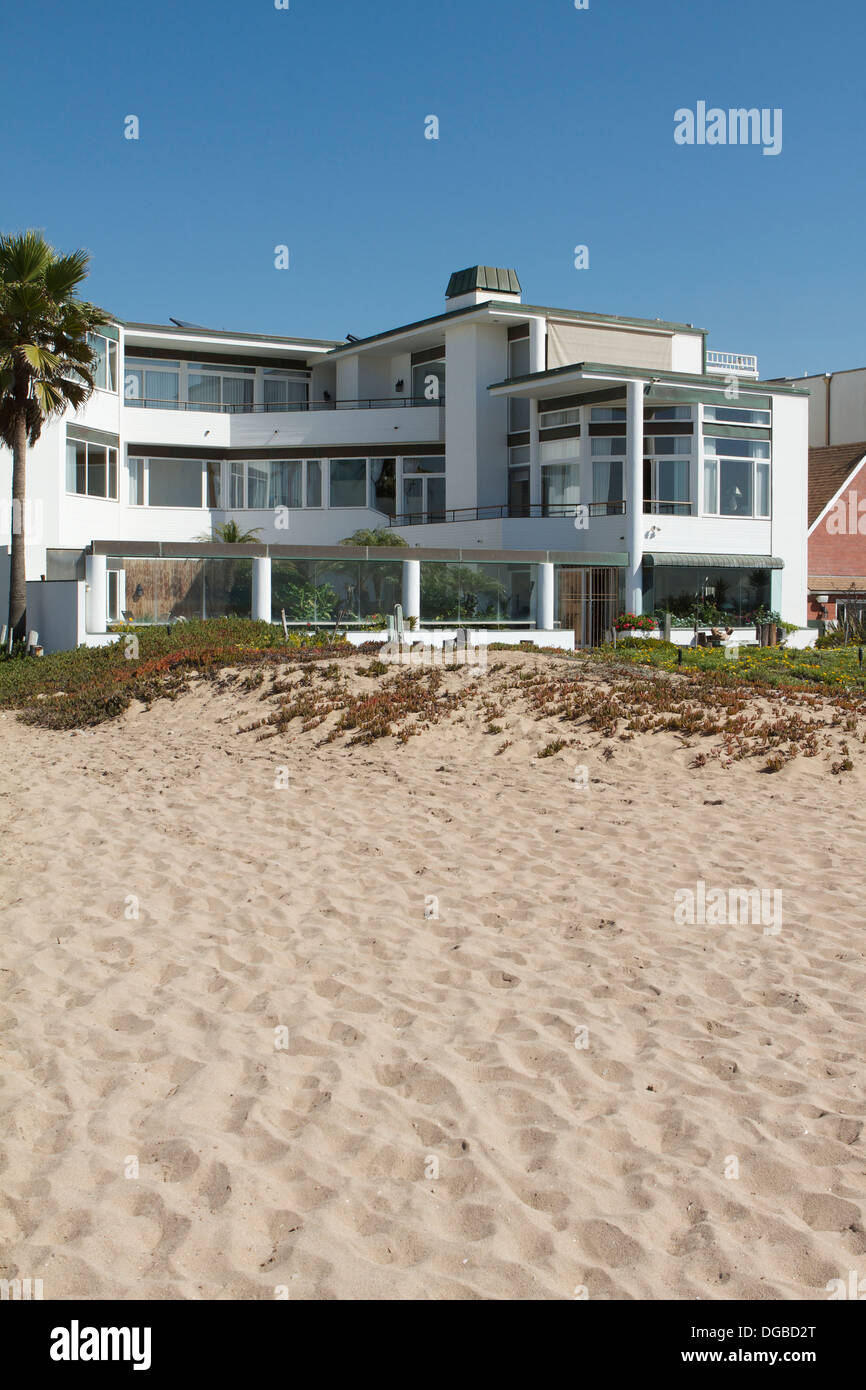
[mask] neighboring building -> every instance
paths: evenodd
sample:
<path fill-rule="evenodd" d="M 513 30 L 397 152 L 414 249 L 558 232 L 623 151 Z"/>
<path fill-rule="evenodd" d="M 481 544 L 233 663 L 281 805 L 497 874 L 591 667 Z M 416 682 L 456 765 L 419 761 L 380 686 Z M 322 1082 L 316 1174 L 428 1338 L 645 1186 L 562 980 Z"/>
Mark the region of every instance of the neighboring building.
<path fill-rule="evenodd" d="M 866 437 L 859 442 L 809 449 L 808 619 L 810 624 L 822 621 L 840 621 L 866 610 L 866 441 Z"/>
<path fill-rule="evenodd" d="M 407 615 L 429 622 L 484 621 L 574 628 L 578 644 L 595 641 L 616 610 L 687 612 L 698 599 L 714 603 L 737 627 L 763 606 L 803 624 L 806 587 L 807 396 L 796 386 L 758 381 L 755 358 L 706 351 L 705 332 L 691 325 L 525 305 L 515 271 L 477 266 L 451 276 L 444 313 L 358 341 L 318 341 L 117 322 L 100 337 L 99 388 L 84 411 L 51 424 L 29 457 L 28 576 L 34 613 L 82 599 L 49 586 L 88 579 L 86 628 L 94 636 L 124 614 L 139 622 L 247 605 L 258 615 L 300 621 L 336 614 L 358 623 L 402 598 Z M 261 533 L 252 572 L 217 548 L 204 552 L 194 540 L 230 518 Z M 406 538 L 415 554 L 381 552 L 375 575 L 365 555 L 332 550 L 357 528 L 383 526 Z M 9 497 L 11 460 L 0 453 L 0 497 Z"/>
<path fill-rule="evenodd" d="M 866 367 L 797 378 L 779 379 L 780 383 L 801 388 L 809 392 L 809 446 L 818 448 L 855 444 L 866 437 Z"/>

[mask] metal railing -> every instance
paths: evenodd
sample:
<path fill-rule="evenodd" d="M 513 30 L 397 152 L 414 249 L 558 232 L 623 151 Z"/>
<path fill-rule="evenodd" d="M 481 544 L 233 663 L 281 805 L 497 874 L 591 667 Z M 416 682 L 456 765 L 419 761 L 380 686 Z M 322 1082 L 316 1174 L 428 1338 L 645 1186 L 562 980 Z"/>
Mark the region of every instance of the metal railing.
<path fill-rule="evenodd" d="M 643 509 L 644 513 L 663 515 L 691 515 L 693 510 L 691 501 L 684 501 L 645 499 L 643 503 Z"/>
<path fill-rule="evenodd" d="M 442 407 L 445 403 L 444 395 L 432 401 L 424 397 L 409 397 L 399 396 L 392 398 L 370 398 L 354 400 L 341 400 L 259 403 L 214 403 L 168 400 L 153 398 L 126 398 L 123 403 L 126 407 L 204 413 L 249 414 L 300 413 L 341 410 L 410 408 L 419 407 Z"/>
<path fill-rule="evenodd" d="M 389 517 L 389 523 L 391 527 L 419 524 L 445 523 L 499 519 L 511 519 L 589 516 L 624 515 L 626 506 L 625 501 L 610 501 L 579 504 L 565 504 L 545 503 L 519 505 L 497 504 L 472 508 L 450 509 L 436 509 L 400 514 Z"/>

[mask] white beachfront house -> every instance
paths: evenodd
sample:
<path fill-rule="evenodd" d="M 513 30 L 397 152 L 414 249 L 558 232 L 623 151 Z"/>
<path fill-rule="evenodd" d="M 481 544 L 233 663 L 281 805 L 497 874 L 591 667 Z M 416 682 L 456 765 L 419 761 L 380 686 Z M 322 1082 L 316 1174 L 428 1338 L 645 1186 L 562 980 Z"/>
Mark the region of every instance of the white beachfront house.
<path fill-rule="evenodd" d="M 705 331 L 691 325 L 524 304 L 515 271 L 478 266 L 451 275 L 444 312 L 359 340 L 321 341 L 115 321 L 99 339 L 98 388 L 86 408 L 49 425 L 30 455 L 27 558 L 29 623 L 48 647 L 102 640 L 114 621 L 163 622 L 181 616 L 239 611 L 276 621 L 364 623 L 398 603 L 421 623 L 573 631 L 578 645 L 597 641 L 618 611 L 672 613 L 681 625 L 700 603 L 728 616 L 731 627 L 746 627 L 755 610 L 770 608 L 797 625 L 805 623 L 808 396 L 791 384 L 760 382 L 754 357 L 707 351 Z M 411 550 L 345 548 L 339 542 L 361 527 L 394 529 Z M 254 546 L 205 545 L 200 537 L 229 519 L 259 534 Z M 0 451 L 0 499 L 9 509 L 11 458 Z"/>

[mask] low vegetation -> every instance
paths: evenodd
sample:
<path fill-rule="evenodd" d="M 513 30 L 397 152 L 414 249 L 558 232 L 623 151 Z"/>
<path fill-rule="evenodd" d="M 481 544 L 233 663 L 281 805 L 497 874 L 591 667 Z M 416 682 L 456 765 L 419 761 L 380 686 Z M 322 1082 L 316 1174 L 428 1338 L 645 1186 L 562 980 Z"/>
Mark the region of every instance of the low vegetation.
<path fill-rule="evenodd" d="M 235 618 L 128 631 L 112 646 L 34 658 L 0 658 L 0 707 L 16 710 L 25 722 L 63 731 L 95 725 L 122 714 L 135 701 L 172 700 L 202 680 L 258 698 L 268 709 L 237 732 L 268 740 L 317 733 L 319 743 L 369 744 L 391 738 L 402 744 L 446 720 L 505 739 L 492 749 L 499 756 L 514 745 L 515 728 L 534 720 L 541 727 L 532 754 L 545 760 L 568 748 L 596 747 L 609 759 L 618 745 L 661 733 L 673 736 L 692 753 L 687 765 L 695 769 L 755 758 L 765 773 L 781 773 L 795 757 L 820 758 L 835 776 L 852 771 L 857 748 L 866 744 L 866 685 L 854 651 L 788 652 L 778 648 L 744 650 L 736 661 L 713 649 L 685 650 L 661 642 L 636 640 L 590 652 L 515 652 L 485 668 L 456 666 L 405 667 L 382 661 L 377 644 L 356 648 L 329 633 L 284 634 L 270 625 Z"/>

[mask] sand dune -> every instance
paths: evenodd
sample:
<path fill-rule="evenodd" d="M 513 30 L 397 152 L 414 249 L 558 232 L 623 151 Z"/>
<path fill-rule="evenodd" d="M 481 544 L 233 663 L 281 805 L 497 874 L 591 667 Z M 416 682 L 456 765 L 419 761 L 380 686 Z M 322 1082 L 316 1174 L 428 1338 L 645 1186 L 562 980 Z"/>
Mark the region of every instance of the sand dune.
<path fill-rule="evenodd" d="M 264 742 L 238 728 L 263 715 L 259 692 L 206 685 L 79 734 L 47 732 L 1 717 L 3 862 L 0 1142 L 0 1277 L 42 1277 L 45 1298 L 240 1298 L 555 1299 L 783 1299 L 825 1298 L 827 1281 L 866 1271 L 864 1123 L 864 761 L 835 778 L 824 759 L 797 759 L 774 777 L 750 762 L 689 768 L 693 754 L 669 733 L 613 742 L 593 735 L 547 759 L 535 756 L 557 727 L 506 709 L 501 739 L 463 713 L 400 746 L 392 738 L 353 748 L 298 728 Z M 676 924 L 674 894 L 698 883 L 782 890 L 783 926 Z M 590 770 L 587 786 L 574 779 L 578 760 Z"/>

